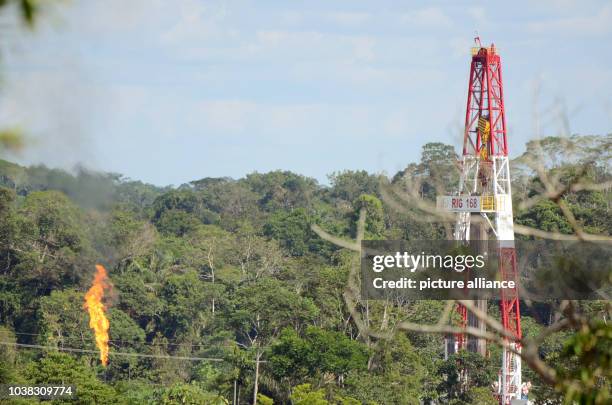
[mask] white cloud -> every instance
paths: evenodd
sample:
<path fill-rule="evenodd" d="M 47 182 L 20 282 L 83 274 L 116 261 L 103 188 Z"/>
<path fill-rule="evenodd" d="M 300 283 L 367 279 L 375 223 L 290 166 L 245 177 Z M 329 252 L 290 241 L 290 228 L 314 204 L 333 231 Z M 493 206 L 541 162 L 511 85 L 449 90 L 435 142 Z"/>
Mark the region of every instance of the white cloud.
<path fill-rule="evenodd" d="M 333 12 L 335 13 L 330 13 L 325 16 L 327 19 L 336 24 L 343 26 L 357 26 L 362 24 L 366 22 L 370 19 L 370 14 L 366 13 L 358 12 Z"/>
<path fill-rule="evenodd" d="M 353 54 L 356 60 L 366 61 L 370 62 L 374 61 L 376 55 L 375 51 L 376 41 L 374 38 L 365 36 L 367 37 L 356 37 L 353 41 Z"/>
<path fill-rule="evenodd" d="M 474 45 L 473 40 L 462 36 L 460 37 L 454 37 L 450 39 L 449 44 L 453 54 L 453 56 L 458 57 L 462 57 L 470 55 L 470 50 Z"/>
<path fill-rule="evenodd" d="M 387 139 L 410 135 L 423 126 L 430 116 L 421 115 L 405 105 L 390 109 L 375 104 L 332 104 L 323 102 L 282 104 L 274 103 L 264 103 L 239 99 L 235 100 L 210 100 L 198 103 L 194 115 L 198 121 L 190 124 L 198 127 L 202 132 L 218 138 L 229 137 L 233 139 L 242 139 L 246 136 L 249 140 L 270 144 L 310 144 L 315 140 L 322 143 L 330 136 L 340 139 L 367 139 L 375 135 L 379 139 Z"/>
<path fill-rule="evenodd" d="M 25 122 L 31 134 L 79 133 L 92 134 L 98 160 L 114 170 L 164 183 L 168 177 L 192 178 L 204 173 L 239 174 L 246 170 L 301 165 L 304 171 L 346 168 L 348 159 L 341 160 L 345 145 L 354 139 L 349 152 L 363 156 L 358 166 L 368 167 L 375 149 L 395 149 L 407 155 L 428 140 L 439 139 L 456 110 L 464 113 L 466 77 L 474 28 L 482 30 L 483 40 L 499 43 L 508 66 L 506 77 L 509 124 L 517 123 L 517 133 L 527 133 L 520 117 L 529 116 L 528 108 L 523 109 L 528 91 L 516 85 L 539 69 L 560 85 L 552 90 L 579 104 L 595 98 L 609 95 L 612 81 L 607 52 L 612 18 L 612 7 L 585 0 L 567 0 L 562 8 L 551 5 L 514 3 L 494 8 L 446 6 L 408 9 L 398 3 L 382 8 L 374 3 L 355 12 L 349 5 L 285 4 L 282 8 L 264 7 L 255 2 L 131 0 L 78 2 L 66 6 L 67 24 L 52 32 L 38 30 L 40 45 L 25 41 L 22 47 L 33 59 L 4 62 L 7 71 L 28 81 L 27 89 L 5 85 L 0 118 L 4 123 Z M 38 149 L 46 153 L 40 158 L 51 164 L 89 157 L 87 143 L 77 139 Z M 585 108 L 585 122 L 575 126 L 579 131 L 598 131 L 604 121 Z M 87 77 L 77 76 L 60 61 L 73 57 L 82 62 Z M 41 85 L 30 73 L 46 73 L 51 83 Z M 83 88 L 88 82 L 103 94 L 94 96 Z M 590 79 L 585 84 L 575 80 L 578 71 Z M 572 57 L 584 53 L 601 52 L 594 58 Z M 564 41 L 560 33 L 579 37 Z M 580 40 L 580 34 L 600 37 Z M 57 138 L 45 134 L 44 143 Z M 54 76 L 61 70 L 69 78 Z M 323 153 L 316 145 L 329 145 Z M 279 144 L 299 147 L 277 148 Z"/>
<path fill-rule="evenodd" d="M 540 21 L 532 22 L 527 25 L 529 30 L 532 32 L 543 34 L 577 36 L 593 36 L 608 34 L 612 31 L 612 5 L 608 4 L 592 15 L 588 15 L 569 17 L 565 17 Z"/>
<path fill-rule="evenodd" d="M 174 25 L 161 35 L 161 41 L 166 44 L 176 46 L 186 42 L 189 44 L 207 42 L 214 40 L 219 40 L 238 35 L 236 30 L 232 29 L 228 23 L 231 17 L 230 13 L 226 7 L 222 5 L 216 5 L 212 3 L 191 0 L 187 1 L 182 1 L 177 3 L 178 14 Z"/>
<path fill-rule="evenodd" d="M 373 37 L 365 35 L 349 35 L 309 31 L 262 30 L 255 33 L 255 40 L 249 44 L 249 49 L 252 54 L 263 55 L 277 58 L 278 61 L 292 63 L 301 63 L 312 61 L 331 63 L 349 60 L 363 62 L 371 62 L 375 59 L 377 40 Z"/>
<path fill-rule="evenodd" d="M 409 12 L 402 15 L 401 18 L 402 22 L 418 27 L 435 29 L 438 28 L 450 28 L 453 24 L 452 19 L 441 9 L 437 7 L 430 7 Z"/>
<path fill-rule="evenodd" d="M 73 2 L 66 4 L 59 4 L 56 8 L 57 12 L 62 15 L 59 27 L 64 28 L 69 28 L 83 36 L 90 35 L 100 38 L 114 38 L 118 37 L 123 39 L 127 36 L 141 38 L 147 36 L 151 30 L 159 29 L 163 24 L 169 12 L 170 6 L 174 7 L 174 3 L 166 3 L 162 0 L 132 0 L 128 2 L 121 0 L 106 0 L 101 2 L 97 1 Z M 43 24 L 50 22 L 46 15 L 40 19 Z M 54 29 L 59 28 L 56 23 Z"/>
<path fill-rule="evenodd" d="M 468 14 L 476 23 L 481 24 L 485 23 L 486 21 L 487 16 L 486 15 L 486 11 L 484 7 L 476 6 L 478 7 L 471 7 L 466 10 Z"/>
<path fill-rule="evenodd" d="M 278 104 L 264 103 L 247 100 L 207 100 L 197 104 L 197 118 L 199 126 L 206 128 L 208 132 L 222 135 L 251 134 L 261 139 L 261 135 L 270 135 L 274 141 L 278 141 L 298 136 L 303 136 L 305 132 L 312 132 L 313 137 L 323 134 L 322 129 L 333 124 L 339 125 L 352 132 L 359 132 L 359 125 L 353 126 L 353 121 L 346 117 L 363 115 L 367 109 L 362 107 L 334 105 L 322 103 L 286 103 Z"/>
<path fill-rule="evenodd" d="M 90 129 L 100 124 L 100 110 L 104 108 L 103 103 L 104 97 L 91 85 L 78 65 L 64 64 L 64 70 L 51 70 L 14 75 L 9 73 L 3 91 L 4 102 L 0 104 L 0 127 L 17 127 L 23 130 L 27 138 L 27 146 L 21 157 L 25 163 L 36 163 L 43 162 L 54 166 L 70 169 L 79 162 L 84 161 L 95 164 L 94 140 Z"/>
<path fill-rule="evenodd" d="M 279 21 L 284 25 L 291 26 L 295 26 L 302 23 L 304 19 L 304 13 L 302 12 L 290 10 L 286 10 L 279 13 Z"/>

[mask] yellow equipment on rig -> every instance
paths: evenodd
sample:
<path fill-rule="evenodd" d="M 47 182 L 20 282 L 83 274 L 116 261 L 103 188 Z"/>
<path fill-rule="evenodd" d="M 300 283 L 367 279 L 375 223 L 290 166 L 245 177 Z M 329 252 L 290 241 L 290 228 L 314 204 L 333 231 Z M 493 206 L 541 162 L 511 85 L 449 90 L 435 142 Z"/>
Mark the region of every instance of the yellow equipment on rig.
<path fill-rule="evenodd" d="M 480 151 L 480 156 L 482 160 L 488 160 L 488 147 L 487 145 L 490 138 L 490 124 L 488 119 L 480 115 L 478 122 L 478 129 L 480 133 L 481 141 L 482 143 Z"/>

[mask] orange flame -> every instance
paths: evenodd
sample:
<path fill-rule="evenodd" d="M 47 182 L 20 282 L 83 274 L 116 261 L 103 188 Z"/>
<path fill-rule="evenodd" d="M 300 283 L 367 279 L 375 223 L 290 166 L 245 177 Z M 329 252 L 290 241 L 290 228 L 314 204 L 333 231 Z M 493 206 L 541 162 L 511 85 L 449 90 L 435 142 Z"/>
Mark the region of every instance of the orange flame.
<path fill-rule="evenodd" d="M 96 265 L 97 272 L 94 277 L 92 286 L 85 295 L 85 303 L 83 307 L 88 310 L 90 318 L 89 324 L 90 328 L 94 331 L 96 343 L 100 351 L 100 359 L 105 368 L 108 363 L 108 351 L 109 332 L 110 323 L 105 314 L 105 308 L 102 302 L 104 295 L 104 290 L 110 288 L 106 269 L 101 265 Z"/>

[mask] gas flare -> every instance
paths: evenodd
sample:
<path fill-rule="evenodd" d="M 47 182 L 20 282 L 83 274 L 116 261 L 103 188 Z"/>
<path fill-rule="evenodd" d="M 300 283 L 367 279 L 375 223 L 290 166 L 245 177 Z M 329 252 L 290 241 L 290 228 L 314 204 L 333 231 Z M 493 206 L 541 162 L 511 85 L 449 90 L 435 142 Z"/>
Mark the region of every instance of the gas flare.
<path fill-rule="evenodd" d="M 100 352 L 100 359 L 105 368 L 108 363 L 108 351 L 109 332 L 110 323 L 105 314 L 105 307 L 102 301 L 104 295 L 104 291 L 110 287 L 106 270 L 103 266 L 99 264 L 95 266 L 97 271 L 94 277 L 92 286 L 87 292 L 85 296 L 85 303 L 83 307 L 88 310 L 90 318 L 89 325 L 95 334 L 95 340 Z"/>

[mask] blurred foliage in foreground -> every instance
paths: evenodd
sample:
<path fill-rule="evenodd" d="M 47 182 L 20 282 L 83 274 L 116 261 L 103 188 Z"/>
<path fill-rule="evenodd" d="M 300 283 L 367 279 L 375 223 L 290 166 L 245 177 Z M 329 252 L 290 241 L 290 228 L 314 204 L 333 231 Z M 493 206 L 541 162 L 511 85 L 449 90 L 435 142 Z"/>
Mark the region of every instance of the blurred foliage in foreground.
<path fill-rule="evenodd" d="M 309 227 L 313 223 L 338 236 L 352 239 L 357 211 L 365 206 L 369 214 L 366 232 L 369 238 L 445 239 L 443 226 L 394 211 L 382 198 L 379 187 L 386 182 L 418 184 L 421 198 L 432 201 L 436 187 L 454 188 L 456 176 L 435 157 L 452 154 L 451 146 L 427 143 L 421 160 L 387 180 L 363 171 L 347 171 L 331 174 L 329 186 L 319 185 L 316 180 L 289 172 L 252 173 L 240 179 L 204 178 L 176 188 L 161 188 L 113 175 L 78 169 L 73 174 L 40 166 L 26 168 L 0 160 L 0 342 L 96 350 L 82 302 L 98 260 L 106 265 L 114 285 L 109 314 L 111 325 L 111 355 L 109 368 L 100 367 L 96 355 L 1 346 L 0 351 L 0 383 L 52 383 L 66 380 L 79 385 L 79 403 L 231 403 L 236 396 L 243 404 L 253 400 L 257 358 L 262 359 L 257 373 L 258 403 L 331 404 L 407 404 L 436 401 L 455 404 L 494 403 L 490 388 L 498 373 L 499 349 L 492 346 L 489 359 L 465 353 L 444 362 L 441 336 L 400 332 L 390 340 L 374 340 L 360 335 L 342 297 L 353 255 L 318 238 Z M 578 303 L 592 322 L 578 330 L 562 330 L 547 337 L 537 354 L 554 367 L 564 383 L 550 387 L 528 368 L 523 379 L 533 381 L 532 399 L 550 402 L 605 403 L 609 398 L 612 341 L 608 301 Z M 400 320 L 434 324 L 442 312 L 442 302 L 420 301 L 412 302 L 370 302 L 367 311 L 370 325 L 382 331 L 392 331 Z M 611 234 L 610 189 L 569 191 L 561 197 L 569 204 L 580 224 L 594 234 Z M 546 170 L 567 183 L 579 176 L 594 184 L 611 180 L 607 157 L 590 156 L 550 165 Z M 569 233 L 573 230 L 556 205 L 545 199 L 516 212 L 516 222 L 540 229 Z M 523 326 L 526 337 L 537 337 L 545 326 L 557 320 L 552 304 L 524 305 Z M 518 158 L 515 162 L 515 206 L 541 192 L 541 183 Z M 547 156 L 568 152 L 557 138 L 548 138 L 543 147 Z M 169 359 L 162 356 L 218 358 L 218 362 Z M 145 354 L 153 357 L 112 356 L 114 352 Z M 470 370 L 468 381 L 460 377 L 462 367 Z M 576 147 L 590 144 L 573 137 Z M 493 303 L 489 312 L 498 313 Z"/>

